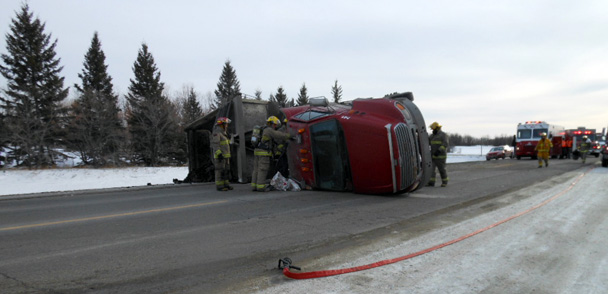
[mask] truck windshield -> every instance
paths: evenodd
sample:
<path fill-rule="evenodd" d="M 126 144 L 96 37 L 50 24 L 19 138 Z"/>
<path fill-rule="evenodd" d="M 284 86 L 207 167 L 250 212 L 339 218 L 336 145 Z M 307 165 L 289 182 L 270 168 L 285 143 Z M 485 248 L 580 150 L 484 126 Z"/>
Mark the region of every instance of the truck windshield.
<path fill-rule="evenodd" d="M 530 129 L 521 129 L 523 130 L 518 130 L 517 138 L 520 139 L 529 139 L 533 136 L 531 136 L 532 132 Z"/>
<path fill-rule="evenodd" d="M 341 191 L 345 190 L 348 182 L 350 182 L 350 169 L 348 159 L 347 150 L 342 130 L 337 120 L 328 120 L 310 126 L 312 150 L 316 184 L 319 188 L 323 189 Z"/>
<path fill-rule="evenodd" d="M 533 132 L 533 137 L 536 139 L 540 139 L 541 137 L 540 133 L 548 133 L 548 130 L 546 129 L 534 129 Z"/>
<path fill-rule="evenodd" d="M 307 111 L 294 116 L 296 118 L 303 121 L 310 121 L 319 118 L 329 115 L 330 114 L 322 112 L 316 111 L 314 111 L 310 110 L 312 111 Z"/>

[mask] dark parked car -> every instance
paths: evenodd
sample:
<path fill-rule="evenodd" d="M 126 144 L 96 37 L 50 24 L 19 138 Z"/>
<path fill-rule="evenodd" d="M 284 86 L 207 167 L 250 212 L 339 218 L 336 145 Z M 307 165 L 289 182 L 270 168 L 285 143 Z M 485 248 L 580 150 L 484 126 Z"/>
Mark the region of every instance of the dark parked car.
<path fill-rule="evenodd" d="M 497 160 L 500 158 L 504 159 L 508 157 L 509 158 L 513 158 L 513 151 L 511 147 L 509 146 L 497 146 L 499 147 L 494 147 L 488 152 L 486 156 L 486 160 L 496 159 Z"/>

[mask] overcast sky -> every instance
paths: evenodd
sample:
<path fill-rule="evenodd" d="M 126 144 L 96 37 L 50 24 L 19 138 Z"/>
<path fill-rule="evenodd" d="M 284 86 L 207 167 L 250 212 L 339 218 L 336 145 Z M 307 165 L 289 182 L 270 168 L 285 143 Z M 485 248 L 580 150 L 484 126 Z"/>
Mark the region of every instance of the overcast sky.
<path fill-rule="evenodd" d="M 383 97 L 386 93 L 412 91 L 428 125 L 434 121 L 441 122 L 444 131 L 477 136 L 514 135 L 517 123 L 529 120 L 542 120 L 569 128 L 584 126 L 600 130 L 608 125 L 608 1 L 564 1 L 560 0 L 538 1 L 434 1 L 381 1 L 326 0 L 286 1 L 223 1 L 110 0 L 96 1 L 74 0 L 29 0 L 30 10 L 46 25 L 45 32 L 58 40 L 57 51 L 68 87 L 80 82 L 77 75 L 82 71 L 84 56 L 90 46 L 94 31 L 98 32 L 117 94 L 125 95 L 133 75 L 132 67 L 143 42 L 147 44 L 161 73 L 161 80 L 171 94 L 190 84 L 202 97 L 215 90 L 224 64 L 228 59 L 236 71 L 243 93 L 253 95 L 258 88 L 265 100 L 282 85 L 289 98 L 296 98 L 303 83 L 307 85 L 309 96 L 331 96 L 331 88 L 336 79 L 343 89 L 343 101 L 363 97 Z M 0 0 L 0 53 L 6 54 L 6 34 L 23 0 Z M 6 80 L 0 77 L 0 87 L 5 88 Z"/>

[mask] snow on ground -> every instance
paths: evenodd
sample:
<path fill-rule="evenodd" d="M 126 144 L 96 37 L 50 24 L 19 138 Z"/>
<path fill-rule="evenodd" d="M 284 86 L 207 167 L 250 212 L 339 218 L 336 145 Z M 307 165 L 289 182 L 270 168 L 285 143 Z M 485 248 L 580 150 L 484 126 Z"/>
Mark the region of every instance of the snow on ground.
<path fill-rule="evenodd" d="M 131 167 L 129 168 L 97 169 L 85 168 L 67 168 L 32 170 L 12 169 L 7 169 L 0 171 L 0 195 L 23 194 L 46 192 L 66 191 L 136 186 L 157 185 L 173 183 L 174 178 L 182 180 L 188 175 L 188 167 Z"/>
<path fill-rule="evenodd" d="M 250 284 L 250 292 L 269 294 L 278 293 L 324 293 L 557 293 L 604 293 L 608 287 L 608 230 L 608 199 L 606 192 L 608 188 L 608 169 L 599 167 L 590 171 L 576 185 L 571 186 L 583 172 L 571 172 L 555 178 L 506 195 L 499 200 L 510 204 L 499 209 L 449 225 L 448 219 L 444 227 L 417 237 L 408 237 L 407 232 L 396 232 L 394 237 L 380 240 L 373 245 L 350 252 L 324 258 L 322 263 L 334 266 L 315 268 L 316 264 L 303 265 L 294 260 L 295 266 L 302 266 L 304 272 L 309 271 L 350 268 L 408 255 L 457 239 L 512 217 L 550 199 L 554 199 L 543 206 L 464 240 L 416 257 L 381 267 L 342 275 L 308 280 L 295 280 L 282 276 L 278 271 L 275 277 L 261 279 Z M 490 205 L 481 202 L 478 207 Z"/>
<path fill-rule="evenodd" d="M 46 192 L 68 191 L 88 189 L 94 189 L 124 187 L 152 185 L 171 184 L 175 178 L 182 180 L 188 175 L 188 167 L 137 167 L 108 169 L 68 168 L 73 162 L 63 162 L 67 168 L 32 170 L 16 169 L 0 169 L 0 195 L 24 194 Z M 485 160 L 485 155 L 493 146 L 456 146 L 453 153 L 448 154 L 447 163 L 475 161 Z"/>

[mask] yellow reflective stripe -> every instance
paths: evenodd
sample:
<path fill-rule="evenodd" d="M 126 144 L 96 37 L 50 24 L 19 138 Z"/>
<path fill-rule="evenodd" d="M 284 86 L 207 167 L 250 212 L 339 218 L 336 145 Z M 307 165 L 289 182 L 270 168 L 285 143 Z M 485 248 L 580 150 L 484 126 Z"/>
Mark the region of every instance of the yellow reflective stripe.
<path fill-rule="evenodd" d="M 254 150 L 254 155 L 257 156 L 272 156 L 272 153 L 270 151 L 260 150 L 261 151 L 256 150 L 255 152 Z"/>
<path fill-rule="evenodd" d="M 229 153 L 222 153 L 221 150 L 217 149 L 219 150 L 214 153 L 214 158 L 218 158 L 220 154 L 222 154 L 224 158 L 231 158 L 231 154 Z"/>
<path fill-rule="evenodd" d="M 446 159 L 447 157 L 446 155 L 434 156 L 433 154 L 432 158 L 435 159 Z"/>
<path fill-rule="evenodd" d="M 230 143 L 230 141 L 228 140 L 224 140 L 220 142 L 220 145 L 229 145 Z"/>
<path fill-rule="evenodd" d="M 438 144 L 442 144 L 444 142 L 442 141 L 431 141 L 431 144 L 435 144 L 434 145 Z"/>

